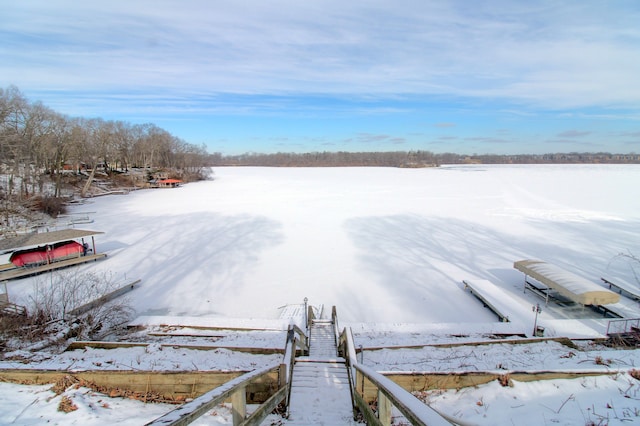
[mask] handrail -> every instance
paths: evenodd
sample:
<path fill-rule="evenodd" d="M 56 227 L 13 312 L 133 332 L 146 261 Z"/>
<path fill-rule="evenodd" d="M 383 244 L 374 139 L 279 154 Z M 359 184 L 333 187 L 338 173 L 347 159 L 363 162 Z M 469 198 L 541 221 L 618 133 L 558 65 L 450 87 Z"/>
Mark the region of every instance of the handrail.
<path fill-rule="evenodd" d="M 281 381 L 280 386 L 286 388 L 285 399 L 285 404 L 288 411 L 289 407 L 289 403 L 291 394 L 291 388 L 293 369 L 295 364 L 296 348 L 299 347 L 304 353 L 308 353 L 309 347 L 308 338 L 300 328 L 294 324 L 290 325 L 288 330 L 284 357 L 280 369 L 280 373 Z M 297 332 L 299 337 L 295 336 Z"/>
<path fill-rule="evenodd" d="M 285 384 L 290 382 L 291 372 L 293 365 L 293 361 L 295 357 L 296 338 L 294 328 L 290 327 L 287 333 L 287 338 L 285 346 L 285 352 L 283 358 L 282 364 L 280 364 L 284 366 L 284 382 L 280 385 Z"/>
<path fill-rule="evenodd" d="M 233 424 L 244 426 L 258 425 L 284 399 L 288 408 L 291 386 L 291 380 L 296 353 L 298 347 L 303 351 L 308 351 L 308 338 L 298 326 L 291 324 L 288 329 L 283 360 L 280 364 L 249 372 L 230 381 L 181 406 L 159 418 L 147 424 L 147 426 L 156 426 L 163 425 L 180 426 L 189 424 L 212 408 L 230 397 L 232 402 Z M 246 385 L 275 370 L 279 372 L 278 390 L 246 419 Z"/>
<path fill-rule="evenodd" d="M 180 426 L 189 424 L 199 417 L 203 415 L 213 407 L 232 396 L 232 409 L 234 416 L 234 425 L 257 424 L 271 411 L 262 410 L 258 413 L 254 412 L 249 418 L 245 419 L 245 408 L 242 403 L 245 401 L 245 389 L 248 384 L 275 370 L 280 369 L 279 365 L 272 365 L 267 367 L 247 373 L 234 379 L 169 412 L 153 421 L 146 424 L 146 426 L 158 426 L 163 425 Z M 274 407 L 284 398 L 284 388 L 280 388 L 267 402 Z M 257 416 L 264 416 L 258 419 Z"/>
<path fill-rule="evenodd" d="M 339 348 L 339 336 L 340 336 L 338 323 L 337 312 L 336 305 L 332 306 L 332 322 L 334 330 L 334 335 L 336 347 Z"/>
<path fill-rule="evenodd" d="M 298 342 L 297 346 L 305 353 L 307 353 L 309 349 L 309 343 L 308 338 L 304 331 L 294 324 L 293 324 L 289 327 L 292 327 L 294 331 L 298 334 Z"/>
<path fill-rule="evenodd" d="M 449 426 L 452 424 L 441 415 L 424 403 L 416 398 L 396 383 L 370 368 L 360 364 L 354 364 L 355 369 L 366 377 L 370 381 L 377 386 L 379 393 L 381 393 L 410 421 L 412 425 L 429 426 L 438 425 Z M 384 404 L 379 400 L 379 407 Z"/>
<path fill-rule="evenodd" d="M 355 385 L 356 375 L 355 364 L 357 364 L 357 354 L 355 349 L 355 345 L 353 339 L 353 335 L 351 329 L 346 326 L 341 336 L 341 346 L 347 346 L 343 351 L 344 352 L 344 357 L 349 361 L 349 365 L 351 376 L 352 381 Z M 352 364 L 351 360 L 355 360 Z"/>
<path fill-rule="evenodd" d="M 423 426 L 461 424 L 459 420 L 448 417 L 438 412 L 415 397 L 409 392 L 388 378 L 370 368 L 358 363 L 352 332 L 349 327 L 345 327 L 340 337 L 340 343 L 344 356 L 351 371 L 351 383 L 353 383 L 352 395 L 357 406 L 360 410 L 369 424 L 380 425 L 389 425 L 391 420 L 391 405 L 395 406 L 413 425 L 419 425 Z M 357 389 L 357 372 L 366 378 L 378 388 L 378 416 L 376 416 Z M 364 394 L 364 388 L 360 391 Z"/>
<path fill-rule="evenodd" d="M 310 326 L 312 323 L 315 318 L 316 320 L 315 312 L 314 314 L 313 307 L 310 305 L 308 305 L 307 309 L 307 313 L 306 317 L 307 321 L 306 325 L 306 329 L 309 330 Z"/>

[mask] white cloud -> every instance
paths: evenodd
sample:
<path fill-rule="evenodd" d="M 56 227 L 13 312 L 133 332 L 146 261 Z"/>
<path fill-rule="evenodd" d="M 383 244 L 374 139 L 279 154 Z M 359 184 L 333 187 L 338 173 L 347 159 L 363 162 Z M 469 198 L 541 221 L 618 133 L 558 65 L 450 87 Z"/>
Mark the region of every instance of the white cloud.
<path fill-rule="evenodd" d="M 448 95 L 471 98 L 489 98 L 538 107 L 567 108 L 591 106 L 636 107 L 640 102 L 640 12 L 633 2 L 622 8 L 577 1 L 559 5 L 542 2 L 491 2 L 371 1 L 367 2 L 231 1 L 101 1 L 80 3 L 69 1 L 43 1 L 15 2 L 6 8 L 0 27 L 6 41 L 0 49 L 0 73 L 7 82 L 26 88 L 154 92 L 175 96 L 202 93 L 270 94 L 287 95 L 326 94 L 336 96 Z"/>

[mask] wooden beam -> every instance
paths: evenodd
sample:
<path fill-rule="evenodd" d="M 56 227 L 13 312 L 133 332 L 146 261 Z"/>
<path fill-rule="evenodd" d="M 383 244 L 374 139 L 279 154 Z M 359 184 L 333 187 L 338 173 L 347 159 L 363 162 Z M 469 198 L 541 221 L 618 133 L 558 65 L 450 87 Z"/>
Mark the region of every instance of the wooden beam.
<path fill-rule="evenodd" d="M 68 312 L 68 315 L 73 316 L 80 315 L 94 308 L 112 300 L 128 292 L 133 290 L 136 284 L 140 283 L 140 278 L 94 300 L 86 304 L 72 310 Z"/>
<path fill-rule="evenodd" d="M 87 387 L 96 386 L 95 390 L 113 390 L 115 395 L 124 397 L 138 395 L 152 394 L 164 402 L 182 402 L 186 399 L 196 398 L 246 373 L 245 371 L 135 371 L 109 370 L 72 372 L 51 370 L 40 370 L 12 369 L 10 370 L 0 370 L 0 381 L 24 384 L 51 384 L 66 376 L 71 376 L 85 383 Z M 255 380 L 247 386 L 247 401 L 252 404 L 261 403 L 267 400 L 278 386 L 278 372 L 274 371 Z"/>
<path fill-rule="evenodd" d="M 221 345 L 200 345 L 178 344 L 161 344 L 160 346 L 164 348 L 174 348 L 198 350 L 205 350 L 203 351 L 222 349 L 238 352 L 261 355 L 284 354 L 285 348 L 271 348 L 249 347 L 219 346 Z M 100 341 L 76 341 L 69 344 L 65 351 L 87 348 L 110 349 L 144 346 L 145 348 L 150 343 L 138 342 L 122 342 Z"/>
<path fill-rule="evenodd" d="M 232 420 L 234 426 L 238 426 L 245 421 L 246 413 L 246 388 L 243 386 L 237 388 L 235 392 L 233 392 L 231 396 L 232 412 Z"/>
<path fill-rule="evenodd" d="M 384 426 L 391 426 L 392 410 L 392 403 L 385 395 L 381 390 L 378 390 L 378 416 L 380 423 Z"/>

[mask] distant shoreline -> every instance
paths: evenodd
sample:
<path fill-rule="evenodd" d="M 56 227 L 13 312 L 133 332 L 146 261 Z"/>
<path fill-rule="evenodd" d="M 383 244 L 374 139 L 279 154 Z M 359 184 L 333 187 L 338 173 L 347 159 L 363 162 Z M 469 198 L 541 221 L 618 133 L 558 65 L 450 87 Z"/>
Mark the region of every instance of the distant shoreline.
<path fill-rule="evenodd" d="M 437 154 L 427 151 L 394 152 L 321 152 L 299 153 L 248 153 L 239 155 L 227 156 L 218 153 L 209 155 L 209 166 L 215 167 L 228 166 L 300 167 L 387 167 L 416 168 L 437 167 L 441 165 L 482 164 L 632 164 L 640 164 L 640 154 L 582 153 L 521 154 L 513 155 L 494 155 L 490 154 L 476 155 L 463 155 L 451 153 Z"/>

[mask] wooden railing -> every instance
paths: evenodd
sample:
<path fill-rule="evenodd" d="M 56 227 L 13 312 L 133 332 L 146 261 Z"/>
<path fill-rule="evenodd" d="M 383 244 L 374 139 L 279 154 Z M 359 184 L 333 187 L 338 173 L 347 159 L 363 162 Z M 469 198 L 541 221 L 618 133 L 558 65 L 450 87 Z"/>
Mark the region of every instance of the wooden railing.
<path fill-rule="evenodd" d="M 395 406 L 412 425 L 422 425 L 426 426 L 460 424 L 457 420 L 447 418 L 416 398 L 403 388 L 381 374 L 372 369 L 361 364 L 357 360 L 357 356 L 351 330 L 347 326 L 340 335 L 339 343 L 350 370 L 350 380 L 354 385 L 352 391 L 355 406 L 358 408 L 369 425 L 386 426 L 391 424 L 392 407 Z M 377 388 L 378 404 L 377 415 L 372 409 L 364 398 L 364 382 L 365 378 Z M 362 383 L 362 388 L 358 389 L 358 383 Z"/>
<path fill-rule="evenodd" d="M 285 404 L 288 410 L 291 390 L 291 381 L 296 354 L 299 348 L 302 354 L 308 354 L 309 349 L 307 336 L 305 334 L 300 328 L 295 325 L 290 325 L 288 330 L 283 361 L 280 367 L 280 387 L 286 388 L 286 399 Z"/>
<path fill-rule="evenodd" d="M 314 319 L 316 319 L 316 317 L 312 306 L 310 305 L 307 306 L 306 321 L 306 328 L 308 331 Z"/>
<path fill-rule="evenodd" d="M 0 313 L 7 315 L 14 316 L 22 316 L 26 315 L 26 307 L 9 302 L 0 301 Z"/>
<path fill-rule="evenodd" d="M 148 424 L 155 426 L 163 425 L 180 426 L 188 424 L 231 397 L 233 426 L 244 426 L 257 425 L 283 401 L 288 405 L 290 394 L 292 374 L 296 353 L 299 349 L 303 353 L 308 352 L 308 339 L 304 332 L 295 325 L 291 325 L 288 330 L 284 357 L 280 364 L 267 367 L 247 373 L 228 382 L 181 406 Z M 274 393 L 247 418 L 246 414 L 246 386 L 275 371 L 279 371 L 278 390 Z"/>
<path fill-rule="evenodd" d="M 217 405 L 231 398 L 233 422 L 233 426 L 244 425 L 258 425 L 286 396 L 287 387 L 281 387 L 250 416 L 246 419 L 246 388 L 249 384 L 274 371 L 281 369 L 279 364 L 250 372 L 236 378 L 175 409 L 161 417 L 147 424 L 155 426 L 163 425 L 180 426 L 189 424 Z"/>
<path fill-rule="evenodd" d="M 334 330 L 335 342 L 337 348 L 340 349 L 339 340 L 340 333 L 339 328 L 338 322 L 337 311 L 336 306 L 332 306 L 332 322 Z"/>

